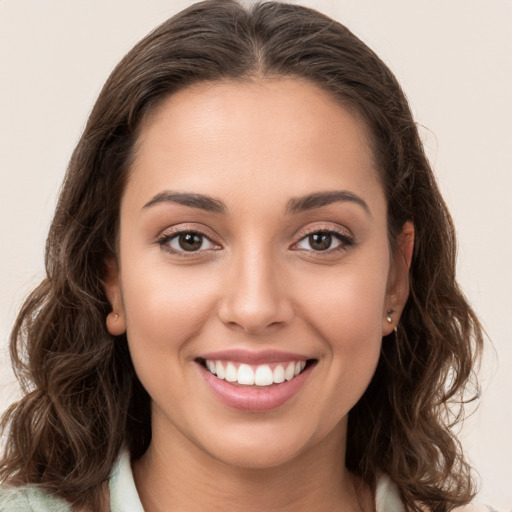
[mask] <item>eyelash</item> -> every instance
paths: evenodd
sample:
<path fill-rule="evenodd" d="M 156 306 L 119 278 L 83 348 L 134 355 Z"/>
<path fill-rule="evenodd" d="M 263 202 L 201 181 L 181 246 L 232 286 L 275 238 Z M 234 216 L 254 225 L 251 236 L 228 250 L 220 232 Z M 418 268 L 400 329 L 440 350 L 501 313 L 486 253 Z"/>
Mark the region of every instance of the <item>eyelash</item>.
<path fill-rule="evenodd" d="M 313 235 L 329 235 L 338 240 L 341 243 L 336 247 L 323 250 L 303 249 L 295 249 L 298 250 L 303 250 L 317 254 L 332 254 L 340 251 L 344 251 L 355 243 L 354 238 L 343 231 L 330 227 L 326 227 L 322 228 L 316 228 L 302 233 L 299 241 L 293 245 L 296 246 Z"/>
<path fill-rule="evenodd" d="M 294 249 L 310 252 L 317 254 L 331 254 L 336 252 L 345 250 L 350 246 L 354 245 L 355 242 L 353 238 L 345 232 L 330 227 L 328 228 L 318 228 L 302 233 L 300 238 L 292 247 L 296 246 L 312 235 L 330 235 L 341 243 L 336 247 L 323 250 L 305 249 Z M 200 249 L 196 251 L 176 250 L 170 246 L 170 242 L 183 235 L 195 235 L 202 238 L 202 244 L 206 240 L 211 244 L 216 245 L 208 236 L 199 230 L 189 229 L 184 229 L 175 231 L 171 233 L 165 233 L 157 239 L 157 244 L 161 246 L 163 250 L 181 257 L 189 257 L 213 249 Z"/>
<path fill-rule="evenodd" d="M 195 235 L 202 238 L 202 244 L 206 240 L 212 244 L 216 245 L 207 235 L 202 232 L 198 230 L 192 229 L 181 229 L 183 230 L 178 230 L 171 233 L 165 233 L 158 238 L 157 241 L 158 245 L 164 250 L 174 255 L 177 255 L 181 257 L 190 257 L 211 249 L 206 249 L 194 251 L 176 250 L 169 245 L 173 240 L 178 238 L 184 235 Z"/>

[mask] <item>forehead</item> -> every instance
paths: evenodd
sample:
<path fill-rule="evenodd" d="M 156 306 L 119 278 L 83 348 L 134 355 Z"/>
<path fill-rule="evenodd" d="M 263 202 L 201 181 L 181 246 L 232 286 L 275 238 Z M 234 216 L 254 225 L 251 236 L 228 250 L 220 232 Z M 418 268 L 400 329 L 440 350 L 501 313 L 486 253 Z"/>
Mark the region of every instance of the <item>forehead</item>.
<path fill-rule="evenodd" d="M 351 112 L 338 103 L 331 95 L 314 85 L 297 79 L 276 78 L 249 82 L 220 82 L 199 84 L 180 91 L 166 98 L 145 120 L 142 126 L 130 178 L 125 196 L 140 196 L 140 202 L 163 189 L 190 191 L 212 195 L 228 195 L 232 192 L 257 194 L 270 200 L 278 192 L 284 192 L 287 196 L 300 195 L 313 191 L 347 188 L 358 194 L 382 194 L 365 125 Z"/>

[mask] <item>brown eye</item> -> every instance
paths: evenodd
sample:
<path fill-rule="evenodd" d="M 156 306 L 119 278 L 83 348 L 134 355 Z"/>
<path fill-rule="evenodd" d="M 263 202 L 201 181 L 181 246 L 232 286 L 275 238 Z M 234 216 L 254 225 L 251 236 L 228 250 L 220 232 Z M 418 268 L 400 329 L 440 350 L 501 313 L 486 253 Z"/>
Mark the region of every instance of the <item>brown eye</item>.
<path fill-rule="evenodd" d="M 330 248 L 332 243 L 332 235 L 329 233 L 315 233 L 308 236 L 308 241 L 311 248 L 316 251 L 322 251 L 326 250 Z"/>
<path fill-rule="evenodd" d="M 354 244 L 353 238 L 349 235 L 332 230 L 322 230 L 320 231 L 312 232 L 301 239 L 295 246 L 296 249 L 318 252 L 329 252 L 338 249 L 344 249 Z"/>
<path fill-rule="evenodd" d="M 203 241 L 203 236 L 195 233 L 184 233 L 178 236 L 178 243 L 180 248 L 186 251 L 196 251 L 200 249 L 202 245 Z"/>
<path fill-rule="evenodd" d="M 177 234 L 163 237 L 159 242 L 163 247 L 167 246 L 168 250 L 175 253 L 183 253 L 187 252 L 189 253 L 218 248 L 210 239 L 201 233 L 190 231 L 184 231 Z"/>

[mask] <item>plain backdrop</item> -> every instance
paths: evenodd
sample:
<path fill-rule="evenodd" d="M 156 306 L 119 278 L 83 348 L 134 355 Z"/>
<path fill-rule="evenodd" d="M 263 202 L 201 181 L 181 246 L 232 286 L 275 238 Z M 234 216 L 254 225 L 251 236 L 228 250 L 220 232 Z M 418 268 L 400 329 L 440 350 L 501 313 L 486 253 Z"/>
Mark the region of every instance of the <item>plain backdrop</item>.
<path fill-rule="evenodd" d="M 512 508 L 512 199 L 512 1 L 506 0 L 306 0 L 298 2 L 318 9 L 344 23 L 375 50 L 394 71 L 407 94 L 440 185 L 455 220 L 459 236 L 458 275 L 463 288 L 481 318 L 493 345 L 487 345 L 481 376 L 483 392 L 480 408 L 467 420 L 460 434 L 466 451 L 481 477 L 480 500 L 508 510 Z M 43 255 L 45 238 L 66 165 L 97 94 L 114 65 L 145 33 L 191 2 L 179 0 L 0 0 L 0 411 L 19 394 L 9 366 L 7 352 L 8 333 L 24 295 L 43 277 Z"/>

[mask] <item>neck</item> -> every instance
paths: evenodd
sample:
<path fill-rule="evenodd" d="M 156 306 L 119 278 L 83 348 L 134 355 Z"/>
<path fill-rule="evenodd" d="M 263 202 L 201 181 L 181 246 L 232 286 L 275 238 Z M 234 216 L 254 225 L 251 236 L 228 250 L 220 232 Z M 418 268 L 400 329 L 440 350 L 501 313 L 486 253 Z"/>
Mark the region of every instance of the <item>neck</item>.
<path fill-rule="evenodd" d="M 146 512 L 174 511 L 196 512 L 207 510 L 229 510 L 235 512 L 247 512 L 265 510 L 273 510 L 298 512 L 315 510 L 316 512 L 331 511 L 359 512 L 373 509 L 371 491 L 357 477 L 350 475 L 344 465 L 345 437 L 343 429 L 343 436 L 337 430 L 327 439 L 277 466 L 260 468 L 232 466 L 210 456 L 184 438 L 177 438 L 171 443 L 159 443 L 155 436 L 146 454 L 133 465 L 135 482 Z"/>

